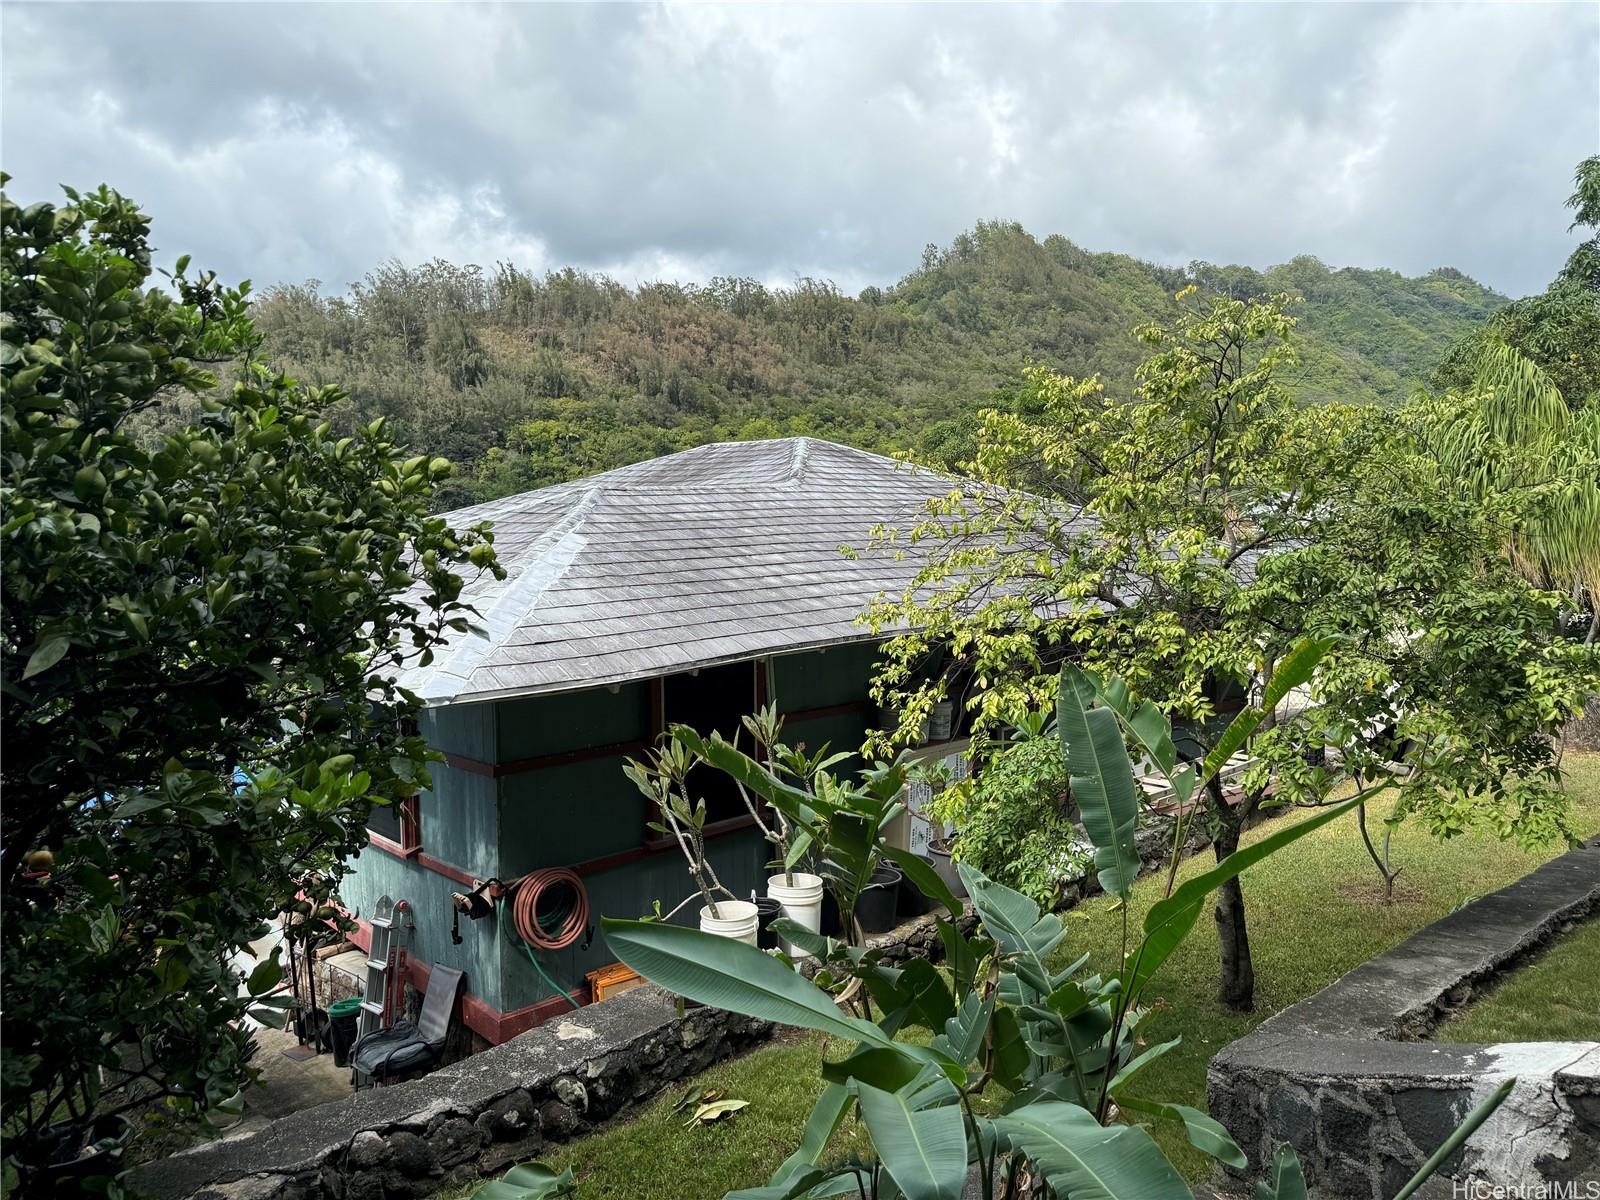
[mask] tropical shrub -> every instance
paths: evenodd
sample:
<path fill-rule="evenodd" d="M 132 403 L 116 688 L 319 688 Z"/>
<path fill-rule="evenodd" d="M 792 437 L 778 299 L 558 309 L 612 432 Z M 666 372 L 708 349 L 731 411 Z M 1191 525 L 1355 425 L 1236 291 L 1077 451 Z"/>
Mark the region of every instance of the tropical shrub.
<path fill-rule="evenodd" d="M 1054 737 L 1023 732 L 986 757 L 982 773 L 975 779 L 937 790 L 928 805 L 928 814 L 937 825 L 954 825 L 953 856 L 1050 908 L 1062 878 L 1083 865 L 1087 856 L 1080 830 L 1067 814 L 1068 772 Z"/>
<path fill-rule="evenodd" d="M 427 508 L 450 464 L 403 451 L 377 421 L 337 438 L 319 414 L 339 397 L 261 369 L 245 291 L 177 267 L 153 289 L 148 221 L 131 202 L 106 189 L 24 209 L 2 198 L 3 450 L 0 466 L 3 633 L 3 1027 L 0 1031 L 7 1160 L 32 1187 L 39 1167 L 76 1153 L 96 1117 L 148 1109 L 195 1116 L 252 1078 L 246 1015 L 282 1019 L 276 958 L 245 975 L 233 961 L 283 911 L 309 931 L 336 917 L 337 886 L 373 805 L 395 802 L 427 786 L 430 753 L 410 725 L 420 702 L 388 681 L 400 663 L 427 659 L 444 634 L 468 628 L 459 570 L 497 569 L 486 532 L 453 532 Z M 150 445 L 133 437 L 130 423 L 178 395 L 193 401 L 196 420 Z M 225 390 L 207 366 L 227 363 L 240 381 Z"/>

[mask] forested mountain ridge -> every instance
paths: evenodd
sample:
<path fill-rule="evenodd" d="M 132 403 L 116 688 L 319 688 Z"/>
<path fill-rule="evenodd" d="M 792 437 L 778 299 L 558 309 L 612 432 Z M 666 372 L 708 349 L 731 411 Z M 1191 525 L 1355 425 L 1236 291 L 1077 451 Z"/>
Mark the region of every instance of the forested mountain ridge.
<path fill-rule="evenodd" d="M 386 264 L 342 296 L 325 296 L 316 284 L 272 286 L 254 304 L 267 361 L 308 382 L 340 384 L 350 395 L 331 416 L 341 424 L 387 414 L 402 438 L 421 452 L 446 455 L 464 466 L 444 501 L 466 503 L 579 476 L 709 441 L 806 434 L 882 451 L 916 448 L 938 459 L 959 452 L 971 416 L 1014 384 L 1029 360 L 1075 375 L 1098 374 L 1125 391 L 1142 352 L 1131 326 L 1175 313 L 1174 293 L 1188 284 L 1241 296 L 1283 291 L 1298 295 L 1300 369 L 1293 383 L 1301 400 L 1395 401 L 1425 379 L 1448 350 L 1507 300 L 1449 268 L 1415 279 L 1384 270 L 1331 269 L 1305 256 L 1264 272 L 1197 262 L 1184 270 L 1082 249 L 1059 235 L 1037 240 L 1016 224 L 983 223 L 942 251 L 930 245 L 920 266 L 895 286 L 849 296 L 827 281 L 804 279 L 776 291 L 751 280 L 719 278 L 701 286 L 663 282 L 631 287 L 571 269 L 537 277 L 503 265 L 490 272 L 437 261 L 415 268 Z"/>

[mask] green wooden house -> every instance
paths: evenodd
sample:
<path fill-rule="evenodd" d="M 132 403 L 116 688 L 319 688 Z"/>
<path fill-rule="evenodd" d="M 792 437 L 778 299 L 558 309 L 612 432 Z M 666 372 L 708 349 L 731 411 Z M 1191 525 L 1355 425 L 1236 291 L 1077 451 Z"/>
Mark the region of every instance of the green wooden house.
<path fill-rule="evenodd" d="M 907 587 L 917 564 L 883 555 L 849 557 L 839 547 L 865 545 L 874 525 L 909 525 L 952 481 L 878 456 L 809 438 L 711 445 L 450 514 L 461 525 L 491 520 L 506 580 L 480 579 L 467 590 L 485 633 L 459 636 L 426 668 L 412 670 L 402 681 L 426 699 L 421 731 L 447 761 L 435 767 L 433 790 L 373 818 L 370 844 L 342 889 L 344 901 L 370 937 L 365 921 L 382 895 L 407 902 L 415 925 L 410 982 L 425 991 L 428 963 L 444 963 L 467 972 L 463 1019 L 482 1038 L 495 1044 L 589 999 L 588 974 L 613 962 L 597 929 L 564 949 L 534 954 L 500 928 L 498 906 L 481 920 L 456 919 L 450 896 L 556 865 L 577 871 L 588 894 L 592 915 L 641 916 L 657 901 L 671 909 L 692 889 L 677 847 L 648 829 L 647 802 L 621 772 L 625 757 L 639 754 L 672 722 L 731 732 L 754 707 L 772 701 L 786 717 L 786 741 L 854 750 L 876 722 L 868 691 L 877 645 L 855 618 L 875 595 Z M 764 890 L 768 853 L 738 799 L 702 770 L 699 789 L 710 803 L 709 850 L 721 879 L 740 896 Z"/>

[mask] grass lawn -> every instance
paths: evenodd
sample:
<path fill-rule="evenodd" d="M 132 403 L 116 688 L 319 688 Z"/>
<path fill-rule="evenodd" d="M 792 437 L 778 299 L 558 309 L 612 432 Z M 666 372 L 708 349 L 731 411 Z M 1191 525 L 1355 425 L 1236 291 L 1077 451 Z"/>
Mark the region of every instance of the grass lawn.
<path fill-rule="evenodd" d="M 1600 958 L 1600 916 L 1594 916 L 1555 939 L 1549 947 L 1439 1027 L 1434 1036 L 1439 1041 L 1483 1043 L 1514 1041 L 1600 1041 L 1600 989 L 1594 986 L 1593 975 Z"/>
<path fill-rule="evenodd" d="M 1231 1014 L 1216 1002 L 1217 937 L 1205 919 L 1158 975 L 1149 995 L 1161 997 L 1164 1007 L 1147 1028 L 1155 1041 L 1181 1036 L 1184 1044 L 1149 1067 L 1139 1078 L 1138 1093 L 1204 1108 L 1205 1064 L 1220 1047 L 1252 1030 L 1265 1017 L 1321 989 L 1340 975 L 1463 903 L 1507 884 L 1564 849 L 1559 845 L 1531 854 L 1486 837 L 1461 837 L 1442 843 L 1416 828 L 1404 827 L 1394 836 L 1394 861 L 1402 867 L 1395 904 L 1383 906 L 1380 879 L 1361 845 L 1352 816 L 1323 827 L 1245 874 L 1244 887 L 1257 980 L 1255 1014 Z M 552 1163 L 573 1168 L 584 1198 L 721 1196 L 728 1189 L 761 1184 L 793 1148 L 821 1084 L 817 1072 L 822 1039 L 799 1034 L 705 1072 L 694 1084 L 750 1103 L 727 1123 L 689 1129 L 672 1109 L 687 1087 L 670 1093 L 625 1122 L 547 1154 Z M 1117 968 L 1122 920 L 1107 901 L 1097 899 L 1068 914 L 1067 957 L 1091 952 L 1091 969 L 1107 973 Z M 1565 760 L 1577 831 L 1585 837 L 1600 832 L 1600 755 L 1568 753 Z M 1212 1161 L 1190 1148 L 1181 1131 L 1157 1125 L 1153 1131 L 1182 1171 L 1194 1181 L 1209 1176 Z M 1133 926 L 1160 893 L 1154 876 L 1138 885 L 1132 907 Z M 1563 986 L 1577 1005 L 1576 975 L 1552 972 L 1547 997 Z M 840 1133 L 838 1152 L 865 1147 L 858 1131 L 848 1126 Z M 1212 863 L 1208 854 L 1186 862 L 1179 875 L 1198 873 Z M 1590 922 L 1588 952 L 1592 963 L 1600 922 Z M 1543 1038 L 1559 1036 L 1542 1023 L 1534 1027 Z"/>

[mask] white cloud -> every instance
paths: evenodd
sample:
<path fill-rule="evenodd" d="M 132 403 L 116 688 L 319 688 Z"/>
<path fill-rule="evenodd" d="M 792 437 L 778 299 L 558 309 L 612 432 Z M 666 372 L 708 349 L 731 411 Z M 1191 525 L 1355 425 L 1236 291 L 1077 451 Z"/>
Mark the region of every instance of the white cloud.
<path fill-rule="evenodd" d="M 1416 273 L 1448 263 L 1514 294 L 1542 288 L 1572 245 L 1562 205 L 1576 161 L 1600 148 L 1600 9 L 1561 6 L 873 7 L 538 5 L 7 5 L 0 12 L 4 160 L 19 195 L 46 197 L 56 182 L 111 182 L 152 211 L 159 240 L 231 275 L 346 283 L 387 257 L 597 267 L 627 278 L 823 274 L 850 288 L 892 281 L 915 265 L 922 247 L 989 217 L 1015 218 L 1040 235 L 1059 232 L 1084 245 L 1178 262 L 1194 257 L 1265 265 L 1298 254 Z"/>

